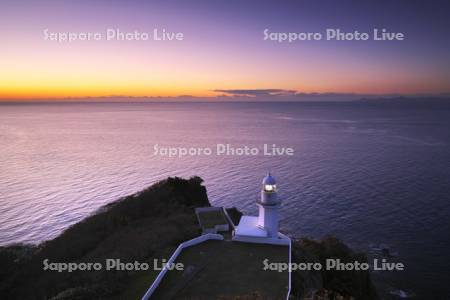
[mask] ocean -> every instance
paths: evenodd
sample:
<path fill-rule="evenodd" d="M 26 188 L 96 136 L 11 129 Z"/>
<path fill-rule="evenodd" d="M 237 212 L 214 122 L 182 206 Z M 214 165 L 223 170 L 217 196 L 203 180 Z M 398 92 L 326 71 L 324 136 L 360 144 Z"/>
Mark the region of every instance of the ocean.
<path fill-rule="evenodd" d="M 259 196 L 261 180 L 270 171 L 277 179 L 280 198 L 284 201 L 281 211 L 281 229 L 293 237 L 306 237 L 320 238 L 326 235 L 336 236 L 355 249 L 368 253 L 369 257 L 378 257 L 381 248 L 388 248 L 393 260 L 405 264 L 405 271 L 372 273 L 374 278 L 387 297 L 413 296 L 419 299 L 450 299 L 450 257 L 450 105 L 344 103 L 52 103 L 34 104 L 0 104 L 0 246 L 15 243 L 37 243 L 54 237 L 66 228 L 93 213 L 102 206 L 121 197 L 138 191 L 168 176 L 188 177 L 197 175 L 203 178 L 212 205 L 234 206 L 249 214 L 257 214 L 256 200 Z M 218 146 L 232 151 L 217 153 Z M 293 150 L 289 156 L 285 149 Z"/>

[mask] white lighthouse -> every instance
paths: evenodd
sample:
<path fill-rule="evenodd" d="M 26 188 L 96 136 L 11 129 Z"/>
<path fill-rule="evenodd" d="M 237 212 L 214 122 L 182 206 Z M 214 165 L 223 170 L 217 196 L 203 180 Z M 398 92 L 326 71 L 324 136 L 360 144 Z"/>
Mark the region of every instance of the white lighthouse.
<path fill-rule="evenodd" d="M 279 210 L 281 206 L 281 200 L 278 199 L 276 181 L 274 177 L 270 173 L 262 180 L 261 197 L 257 202 L 257 205 L 259 209 L 259 216 L 242 216 L 238 225 L 234 229 L 233 240 L 245 242 L 277 244 L 289 244 L 290 239 L 281 233 L 279 231 Z"/>
<path fill-rule="evenodd" d="M 281 201 L 278 200 L 277 194 L 276 181 L 274 177 L 270 173 L 262 180 L 261 200 L 256 203 L 259 207 L 258 225 L 267 231 L 268 237 L 274 238 L 278 237 L 279 221 L 279 209 L 281 205 Z"/>

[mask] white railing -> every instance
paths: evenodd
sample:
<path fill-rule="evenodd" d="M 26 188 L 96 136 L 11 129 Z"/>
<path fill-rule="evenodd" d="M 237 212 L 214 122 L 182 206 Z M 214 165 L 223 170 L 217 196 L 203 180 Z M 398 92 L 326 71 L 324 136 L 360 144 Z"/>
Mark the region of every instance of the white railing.
<path fill-rule="evenodd" d="M 227 211 L 225 207 L 222 207 L 223 212 L 228 221 L 231 225 L 233 232 L 235 229 L 235 225 L 232 220 Z"/>
<path fill-rule="evenodd" d="M 169 266 L 173 265 L 174 262 L 183 249 L 203 242 L 209 240 L 222 240 L 225 238 L 219 234 L 205 234 L 200 236 L 182 243 L 179 245 L 172 255 L 147 291 L 142 298 L 142 300 L 148 300 L 153 293 L 156 289 L 164 277 L 168 270 Z"/>
<path fill-rule="evenodd" d="M 291 288 L 291 275 L 292 273 L 289 267 L 289 272 L 288 287 L 288 291 L 287 295 L 286 300 L 289 300 L 290 296 Z M 289 266 L 291 266 L 292 260 L 291 262 L 292 250 L 292 241 L 293 240 L 289 239 Z"/>

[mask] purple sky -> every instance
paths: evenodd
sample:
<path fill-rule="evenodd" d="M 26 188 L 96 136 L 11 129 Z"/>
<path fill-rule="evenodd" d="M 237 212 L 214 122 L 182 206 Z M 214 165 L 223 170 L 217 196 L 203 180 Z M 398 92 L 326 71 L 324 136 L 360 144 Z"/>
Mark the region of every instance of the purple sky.
<path fill-rule="evenodd" d="M 223 94 L 233 95 L 238 90 L 278 89 L 298 92 L 384 94 L 446 93 L 450 91 L 450 53 L 449 49 L 450 1 L 330 1 L 122 1 L 7 1 L 0 2 L 0 66 L 0 98 L 47 98 L 119 95 L 136 96 L 176 96 L 180 95 L 211 96 Z M 264 40 L 263 30 L 267 29 L 271 32 L 324 32 L 329 28 L 338 28 L 346 32 L 358 31 L 371 33 L 375 28 L 404 33 L 404 41 L 298 41 L 290 43 Z M 117 28 L 124 31 L 152 32 L 154 28 L 183 33 L 183 41 L 80 41 L 61 43 L 44 40 L 44 29 L 54 32 L 104 32 L 108 28 Z"/>

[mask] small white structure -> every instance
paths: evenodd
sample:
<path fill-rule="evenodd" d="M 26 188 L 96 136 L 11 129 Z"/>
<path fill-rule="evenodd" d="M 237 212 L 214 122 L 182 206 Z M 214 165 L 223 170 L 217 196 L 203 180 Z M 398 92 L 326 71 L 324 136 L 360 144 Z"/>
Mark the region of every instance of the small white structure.
<path fill-rule="evenodd" d="M 277 196 L 276 179 L 269 173 L 262 181 L 261 199 L 257 203 L 259 210 L 259 216 L 242 216 L 238 226 L 235 229 L 233 235 L 233 240 L 237 241 L 259 243 L 289 245 L 290 239 L 279 232 L 279 210 L 281 203 Z"/>
<path fill-rule="evenodd" d="M 225 208 L 221 207 L 200 207 L 195 209 L 196 216 L 200 226 L 202 230 L 202 234 L 206 234 L 211 233 L 215 234 L 219 232 L 225 232 L 231 230 L 227 219 L 226 212 Z"/>

